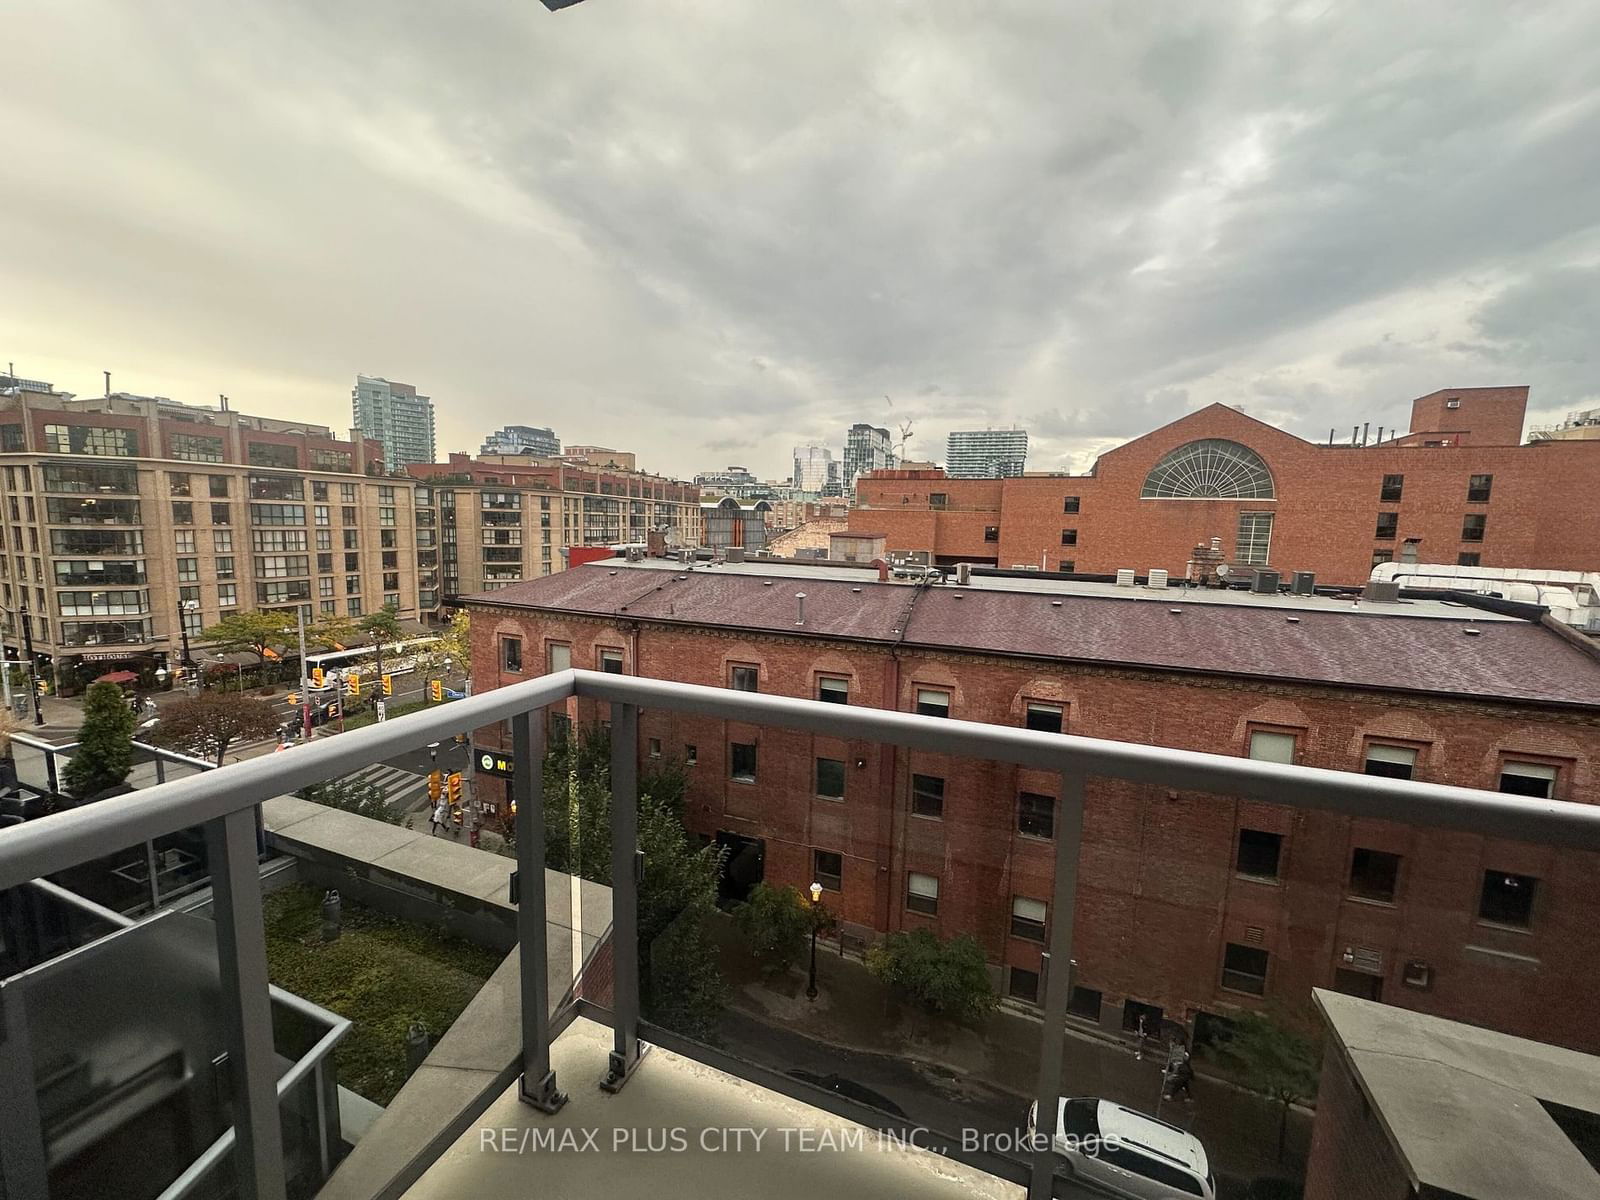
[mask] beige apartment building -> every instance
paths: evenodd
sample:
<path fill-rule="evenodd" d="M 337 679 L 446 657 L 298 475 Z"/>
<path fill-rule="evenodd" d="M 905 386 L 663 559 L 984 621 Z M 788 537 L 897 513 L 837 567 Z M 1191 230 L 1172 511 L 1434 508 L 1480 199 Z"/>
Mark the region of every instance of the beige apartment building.
<path fill-rule="evenodd" d="M 446 463 L 410 465 L 407 470 L 416 481 L 418 559 L 430 565 L 437 545 L 441 604 L 446 597 L 491 590 L 564 570 L 572 548 L 658 541 L 664 546 L 698 546 L 705 542 L 698 487 L 647 473 L 532 456 L 473 457 L 455 452 Z"/>
<path fill-rule="evenodd" d="M 394 603 L 405 618 L 425 617 L 440 603 L 437 576 L 419 565 L 416 484 L 404 476 L 384 477 L 382 446 L 368 438 L 339 439 L 325 427 L 197 406 L 125 393 L 79 400 L 40 385 L 13 381 L 0 395 L 0 615 L 8 658 L 22 659 L 24 609 L 41 666 L 70 695 L 109 671 L 133 670 L 144 687 L 156 686 L 158 668 L 174 669 L 183 657 L 180 615 L 196 660 L 208 659 L 199 633 L 225 613 L 309 605 L 312 615 L 362 615 Z"/>

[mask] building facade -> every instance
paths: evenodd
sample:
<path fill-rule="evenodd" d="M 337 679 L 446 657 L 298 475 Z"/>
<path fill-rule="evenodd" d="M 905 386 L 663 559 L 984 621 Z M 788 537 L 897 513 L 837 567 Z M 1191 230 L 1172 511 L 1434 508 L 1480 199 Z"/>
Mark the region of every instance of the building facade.
<path fill-rule="evenodd" d="M 1020 476 L 1025 472 L 1029 435 L 1022 429 L 1000 430 L 950 431 L 947 440 L 945 472 L 949 478 L 1007 478 Z"/>
<path fill-rule="evenodd" d="M 560 440 L 551 428 L 508 425 L 488 436 L 479 451 L 482 456 L 504 455 L 554 457 L 561 455 L 562 451 Z M 421 461 L 434 461 L 430 458 Z"/>
<path fill-rule="evenodd" d="M 1315 572 L 1318 583 L 1359 585 L 1376 564 L 1400 559 L 1403 545 L 1413 543 L 1423 561 L 1473 566 L 1584 570 L 1600 569 L 1600 525 L 1568 516 L 1569 498 L 1600 485 L 1600 446 L 1588 441 L 1519 442 L 1527 388 L 1452 389 L 1416 400 L 1411 433 L 1368 445 L 1310 443 L 1226 406 L 1212 405 L 1104 454 L 1086 475 L 1032 475 L 1007 480 L 953 480 L 939 471 L 892 472 L 858 482 L 852 526 L 887 532 L 890 552 L 924 551 L 939 565 L 959 562 L 1106 575 L 1124 568 L 1161 568 L 1181 576 L 1193 547 L 1219 536 L 1228 561 Z"/>
<path fill-rule="evenodd" d="M 851 425 L 847 432 L 841 468 L 841 487 L 846 494 L 853 494 L 858 477 L 876 471 L 891 468 L 895 462 L 890 434 L 887 429 L 864 423 Z"/>
<path fill-rule="evenodd" d="M 4 505 L 4 551 L 0 555 L 0 598 L 8 656 L 22 658 L 22 611 L 27 608 L 35 652 L 68 694 L 109 670 L 132 670 L 151 688 L 158 668 L 174 669 L 181 661 L 180 611 L 196 657 L 204 657 L 200 632 L 226 613 L 309 605 L 312 615 L 362 615 L 390 603 L 411 618 L 420 611 L 411 480 L 383 476 L 383 449 L 373 440 L 335 438 L 328 428 L 121 394 L 81 401 L 33 391 L 0 398 L 0 505 Z"/>
<path fill-rule="evenodd" d="M 423 582 L 423 599 L 441 607 L 456 595 L 490 591 L 564 570 L 571 548 L 659 542 L 664 547 L 702 545 L 704 530 L 698 487 L 652 475 L 530 457 L 498 457 L 487 461 L 452 452 L 447 463 L 412 465 L 408 470 L 416 485 L 417 556 Z"/>
<path fill-rule="evenodd" d="M 795 446 L 793 453 L 794 462 L 792 484 L 797 491 L 821 497 L 842 495 L 840 471 L 841 465 L 830 448 L 816 445 Z"/>
<path fill-rule="evenodd" d="M 432 398 L 418 394 L 414 386 L 377 377 L 358 376 L 352 395 L 353 419 L 362 436 L 377 441 L 383 446 L 385 466 L 390 472 L 411 463 L 432 463 L 436 456 L 435 424 Z"/>
<path fill-rule="evenodd" d="M 962 589 L 881 582 L 876 571 L 750 563 L 679 573 L 616 559 L 474 601 L 474 679 L 481 689 L 569 665 L 1004 725 L 1595 803 L 1600 797 L 1600 661 L 1583 641 L 1543 623 L 1436 604 L 1353 605 L 1330 598 L 1198 593 L 1177 609 L 1163 592 L 1041 580 L 977 579 Z M 1588 1012 L 1590 967 L 1600 949 L 1599 855 L 1100 779 L 1090 781 L 1076 903 L 1074 1016 L 1117 1030 L 1178 1020 L 1204 1036 L 1212 1019 L 1278 1000 L 1304 1004 L 1315 985 L 1580 1048 L 1600 1042 Z M 1059 778 L 1046 772 L 748 724 L 645 710 L 640 720 L 641 755 L 687 763 L 686 823 L 729 850 L 727 881 L 822 886 L 852 938 L 908 928 L 977 935 L 1007 996 L 1034 1002 L 1049 920 Z"/>

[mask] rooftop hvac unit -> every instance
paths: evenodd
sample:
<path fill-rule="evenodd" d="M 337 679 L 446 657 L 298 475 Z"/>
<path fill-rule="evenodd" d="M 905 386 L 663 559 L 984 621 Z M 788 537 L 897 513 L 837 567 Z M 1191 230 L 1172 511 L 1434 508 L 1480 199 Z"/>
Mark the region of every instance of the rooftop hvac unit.
<path fill-rule="evenodd" d="M 1252 593 L 1262 595 L 1274 595 L 1278 593 L 1280 582 L 1280 573 L 1274 570 L 1266 569 L 1258 569 L 1255 573 L 1250 589 Z"/>
<path fill-rule="evenodd" d="M 971 564 L 963 562 L 956 564 L 956 580 L 958 585 L 965 586 L 970 585 L 971 569 Z"/>
<path fill-rule="evenodd" d="M 1151 568 L 1148 573 L 1148 587 L 1165 589 L 1168 585 L 1168 570 L 1159 568 Z"/>
<path fill-rule="evenodd" d="M 1296 571 L 1292 573 L 1290 591 L 1293 595 L 1313 595 L 1315 591 L 1315 573 L 1307 571 Z"/>
<path fill-rule="evenodd" d="M 1363 592 L 1363 598 L 1370 601 L 1394 603 L 1399 601 L 1400 584 L 1396 581 L 1373 580 L 1368 582 Z"/>
<path fill-rule="evenodd" d="M 625 554 L 626 561 L 635 563 L 644 561 L 645 553 L 642 547 L 631 546 L 626 549 Z"/>
<path fill-rule="evenodd" d="M 1135 586 L 1136 580 L 1136 574 L 1134 570 L 1130 568 L 1118 569 L 1116 573 L 1116 586 L 1123 587 L 1131 587 Z"/>
<path fill-rule="evenodd" d="M 726 562 L 733 563 L 742 563 L 746 561 L 746 552 L 744 547 L 740 546 L 730 546 L 725 548 L 724 553 L 724 558 Z"/>

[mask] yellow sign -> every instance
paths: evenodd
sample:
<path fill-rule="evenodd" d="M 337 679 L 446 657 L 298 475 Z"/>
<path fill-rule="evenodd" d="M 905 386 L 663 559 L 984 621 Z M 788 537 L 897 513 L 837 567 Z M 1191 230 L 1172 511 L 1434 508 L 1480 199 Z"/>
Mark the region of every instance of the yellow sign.
<path fill-rule="evenodd" d="M 443 699 L 443 692 L 442 681 L 438 680 L 432 680 L 429 685 L 430 699 L 434 702 L 441 702 Z"/>
<path fill-rule="evenodd" d="M 393 689 L 392 676 L 386 672 L 382 677 L 382 692 L 385 697 L 392 695 Z"/>

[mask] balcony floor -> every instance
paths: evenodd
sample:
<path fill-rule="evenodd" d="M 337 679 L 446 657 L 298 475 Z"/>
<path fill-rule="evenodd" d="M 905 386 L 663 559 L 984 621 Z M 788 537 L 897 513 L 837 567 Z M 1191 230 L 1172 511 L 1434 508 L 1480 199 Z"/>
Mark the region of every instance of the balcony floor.
<path fill-rule="evenodd" d="M 1023 1189 L 925 1151 L 898 1146 L 881 1147 L 874 1132 L 659 1048 L 652 1050 L 620 1094 L 608 1095 L 598 1088 L 612 1042 L 610 1029 L 580 1018 L 554 1044 L 552 1058 L 558 1080 L 572 1099 L 556 1116 L 548 1117 L 519 1102 L 513 1086 L 405 1194 L 407 1200 L 463 1200 L 468 1197 L 538 1197 L 542 1200 L 636 1195 L 777 1200 L 845 1200 L 907 1196 L 940 1200 L 1021 1200 Z M 688 1143 L 682 1151 L 646 1153 L 650 1137 L 659 1148 L 675 1133 Z M 735 1154 L 735 1138 L 742 1138 L 744 1150 Z"/>

